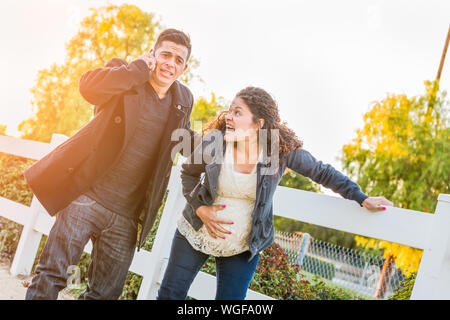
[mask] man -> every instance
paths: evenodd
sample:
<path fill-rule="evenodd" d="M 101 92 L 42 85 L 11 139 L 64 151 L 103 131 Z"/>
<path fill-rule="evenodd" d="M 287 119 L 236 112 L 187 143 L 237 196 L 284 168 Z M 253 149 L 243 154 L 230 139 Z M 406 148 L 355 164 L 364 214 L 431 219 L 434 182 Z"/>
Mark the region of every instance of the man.
<path fill-rule="evenodd" d="M 93 247 L 88 274 L 89 284 L 80 299 L 117 299 L 121 294 L 136 246 L 138 223 L 142 227 L 137 246 L 142 246 L 155 220 L 157 212 L 162 203 L 172 167 L 171 150 L 176 143 L 171 141 L 171 135 L 174 129 L 185 128 L 194 137 L 189 120 L 193 105 L 192 92 L 176 80 L 185 72 L 191 51 L 190 38 L 182 32 L 174 29 L 168 29 L 161 33 L 153 50 L 128 64 L 122 59 L 112 59 L 105 67 L 86 72 L 80 79 L 80 92 L 87 101 L 95 106 L 94 117 L 90 122 L 73 136 L 27 170 L 24 175 L 34 193 L 49 213 L 57 217 L 42 253 L 32 282 L 27 291 L 26 299 L 56 299 L 60 290 L 66 287 L 68 266 L 77 264 L 87 242 L 92 239 Z"/>

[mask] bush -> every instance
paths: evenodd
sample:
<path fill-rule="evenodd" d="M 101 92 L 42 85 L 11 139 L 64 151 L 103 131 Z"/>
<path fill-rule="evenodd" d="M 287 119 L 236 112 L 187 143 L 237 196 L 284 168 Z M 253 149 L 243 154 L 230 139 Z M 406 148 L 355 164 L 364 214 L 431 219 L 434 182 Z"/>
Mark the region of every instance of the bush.
<path fill-rule="evenodd" d="M 412 292 L 417 274 L 418 273 L 413 273 L 403 281 L 400 284 L 400 285 L 393 295 L 388 298 L 388 300 L 409 300 Z"/>
<path fill-rule="evenodd" d="M 0 153 L 0 196 L 25 205 L 30 206 L 33 195 L 31 189 L 29 188 L 23 175 L 24 171 L 36 161 L 34 160 L 28 159 L 3 153 Z"/>
<path fill-rule="evenodd" d="M 314 292 L 310 290 L 309 282 L 301 277 L 296 277 L 300 269 L 298 265 L 289 264 L 289 260 L 288 256 L 279 245 L 275 243 L 261 253 L 259 264 L 250 285 L 250 289 L 259 292 L 277 299 L 290 300 L 316 300 Z"/>
<path fill-rule="evenodd" d="M 315 294 L 317 300 L 366 300 L 366 298 L 353 291 L 352 290 L 335 285 L 327 285 L 323 280 L 318 277 L 316 277 L 310 287 L 310 288 Z"/>
<path fill-rule="evenodd" d="M 23 227 L 21 225 L 0 217 L 0 258 L 5 259 L 10 261 L 13 259 L 20 237 L 21 232 Z"/>
<path fill-rule="evenodd" d="M 303 259 L 302 269 L 308 272 L 316 274 L 326 279 L 331 280 L 334 278 L 336 269 L 335 265 L 332 263 L 327 262 L 311 256 L 309 255 L 305 255 Z"/>

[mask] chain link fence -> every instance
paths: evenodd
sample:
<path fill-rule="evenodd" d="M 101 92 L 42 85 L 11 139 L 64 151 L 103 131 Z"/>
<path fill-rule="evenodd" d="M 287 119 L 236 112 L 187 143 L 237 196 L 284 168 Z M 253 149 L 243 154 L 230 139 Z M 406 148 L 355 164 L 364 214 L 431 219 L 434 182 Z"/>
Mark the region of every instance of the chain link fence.
<path fill-rule="evenodd" d="M 313 239 L 309 234 L 300 232 L 290 233 L 275 231 L 275 241 L 285 252 L 289 258 L 289 262 L 293 264 L 297 264 L 301 266 L 301 272 L 308 280 L 313 281 L 315 277 L 318 277 L 329 285 L 337 285 L 353 291 L 356 295 L 381 299 L 386 299 L 393 294 L 400 284 L 406 277 L 399 268 L 396 267 L 395 262 L 392 258 L 385 259 L 381 256 L 377 256 L 369 255 L 359 251 L 350 249 L 321 241 Z"/>

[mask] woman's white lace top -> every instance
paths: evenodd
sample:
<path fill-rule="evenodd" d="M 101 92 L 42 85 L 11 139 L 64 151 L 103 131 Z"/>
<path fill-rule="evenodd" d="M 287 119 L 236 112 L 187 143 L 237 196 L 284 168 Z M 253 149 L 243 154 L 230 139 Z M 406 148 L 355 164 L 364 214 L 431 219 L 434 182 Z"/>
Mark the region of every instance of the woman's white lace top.
<path fill-rule="evenodd" d="M 197 232 L 183 216 L 177 222 L 179 232 L 186 238 L 193 248 L 206 254 L 225 257 L 235 255 L 243 252 L 249 250 L 249 239 L 252 223 L 252 215 L 256 199 L 256 185 L 257 181 L 256 166 L 250 174 L 239 173 L 234 171 L 233 150 L 233 144 L 228 144 L 218 180 L 218 186 L 214 205 L 226 205 L 225 209 L 217 211 L 217 215 L 222 218 L 234 222 L 234 224 L 223 224 L 222 227 L 232 233 L 223 235 L 225 239 L 219 238 L 215 239 L 210 236 L 203 224 Z"/>

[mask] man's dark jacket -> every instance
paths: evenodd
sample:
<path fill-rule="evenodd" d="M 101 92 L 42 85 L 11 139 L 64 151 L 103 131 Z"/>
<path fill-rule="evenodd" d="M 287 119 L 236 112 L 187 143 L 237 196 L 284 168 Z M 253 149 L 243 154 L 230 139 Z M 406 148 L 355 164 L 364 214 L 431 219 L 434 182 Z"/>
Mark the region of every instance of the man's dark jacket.
<path fill-rule="evenodd" d="M 82 194 L 88 191 L 93 184 L 107 173 L 108 169 L 114 166 L 136 128 L 143 95 L 144 85 L 149 79 L 149 69 L 145 61 L 138 59 L 128 64 L 123 60 L 114 58 L 105 67 L 89 71 L 82 75 L 79 88 L 82 95 L 89 103 L 95 105 L 94 118 L 74 135 L 25 171 L 24 175 L 33 192 L 50 215 L 54 216 Z M 171 141 L 172 131 L 178 128 L 188 129 L 192 139 L 195 133 L 190 129 L 190 116 L 193 105 L 193 97 L 190 90 L 176 80 L 170 88 L 172 99 L 171 111 L 160 145 L 156 163 L 147 178 L 148 184 L 145 197 L 139 206 L 140 219 L 142 230 L 139 239 L 139 249 L 142 245 L 153 224 L 164 197 L 172 167 L 171 150 L 178 141 Z"/>

